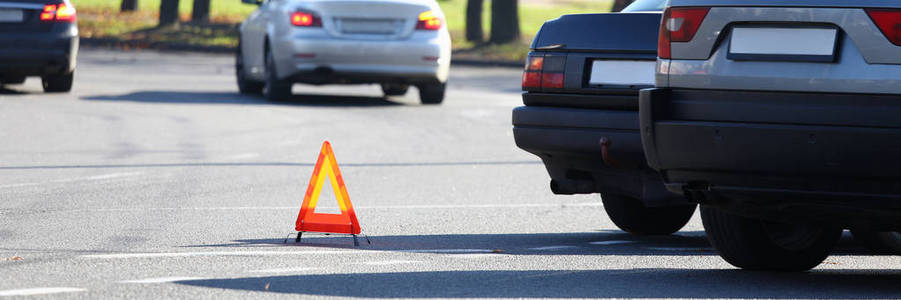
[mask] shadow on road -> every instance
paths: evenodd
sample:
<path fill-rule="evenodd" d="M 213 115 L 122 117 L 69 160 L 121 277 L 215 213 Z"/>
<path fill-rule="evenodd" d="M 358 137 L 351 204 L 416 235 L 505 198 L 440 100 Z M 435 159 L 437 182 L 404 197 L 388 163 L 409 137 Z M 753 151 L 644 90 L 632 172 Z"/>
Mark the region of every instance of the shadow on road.
<path fill-rule="evenodd" d="M 783 299 L 806 298 L 894 298 L 901 293 L 901 271 L 846 269 L 818 270 L 806 273 L 776 273 L 735 270 L 647 269 L 626 269 L 622 270 L 590 270 L 454 271 L 407 272 L 276 276 L 181 281 L 176 283 L 191 286 L 300 295 L 385 298 L 562 298 L 770 298 Z"/>
<path fill-rule="evenodd" d="M 317 106 L 327 107 L 334 106 L 345 106 L 368 107 L 405 105 L 402 103 L 394 102 L 382 97 L 374 97 L 304 94 L 295 94 L 292 99 L 280 102 L 274 102 L 268 101 L 258 96 L 244 95 L 232 92 L 193 92 L 171 91 L 140 91 L 121 95 L 87 96 L 80 99 L 91 101 L 123 101 L 155 103 L 210 104 L 239 104 Z"/>

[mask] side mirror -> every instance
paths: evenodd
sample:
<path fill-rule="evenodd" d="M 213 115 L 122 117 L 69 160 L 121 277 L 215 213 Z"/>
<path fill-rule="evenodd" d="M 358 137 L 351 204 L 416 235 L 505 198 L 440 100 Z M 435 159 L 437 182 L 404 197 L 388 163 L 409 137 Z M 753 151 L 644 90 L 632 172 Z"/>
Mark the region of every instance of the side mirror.
<path fill-rule="evenodd" d="M 242 2 L 243 3 L 248 4 L 261 5 L 263 2 L 263 0 L 241 0 Z"/>

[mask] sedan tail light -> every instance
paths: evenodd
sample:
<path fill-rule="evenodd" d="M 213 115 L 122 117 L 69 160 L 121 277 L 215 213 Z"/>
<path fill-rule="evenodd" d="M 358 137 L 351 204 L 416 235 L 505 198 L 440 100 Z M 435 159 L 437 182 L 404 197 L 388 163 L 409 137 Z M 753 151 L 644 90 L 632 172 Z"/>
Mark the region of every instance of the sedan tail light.
<path fill-rule="evenodd" d="M 322 23 L 321 18 L 317 15 L 311 12 L 299 10 L 300 11 L 295 12 L 290 15 L 290 20 L 292 25 L 298 27 L 322 27 Z"/>
<path fill-rule="evenodd" d="M 526 91 L 537 91 L 547 89 L 560 89 L 564 88 L 564 74 L 566 57 L 562 56 L 546 55 L 541 54 L 537 55 L 530 55 L 527 61 L 522 80 L 522 89 Z"/>
<path fill-rule="evenodd" d="M 901 46 L 901 10 L 893 9 L 867 9 L 866 11 L 871 18 L 880 29 L 885 36 L 895 45 Z"/>
<path fill-rule="evenodd" d="M 55 21 L 64 22 L 76 22 L 76 11 L 74 7 L 69 4 L 65 3 L 59 4 L 49 4 L 44 6 L 43 10 L 40 15 L 40 20 L 46 22 L 51 22 Z"/>
<path fill-rule="evenodd" d="M 665 59 L 671 58 L 671 43 L 676 42 L 690 42 L 697 32 L 709 12 L 710 8 L 702 7 L 681 7 L 679 8 L 668 8 L 664 13 L 659 34 L 658 47 L 658 56 Z"/>
<path fill-rule="evenodd" d="M 418 30 L 438 30 L 442 28 L 443 22 L 441 18 L 435 15 L 433 11 L 427 11 L 422 13 L 418 16 L 418 20 L 416 28 Z"/>

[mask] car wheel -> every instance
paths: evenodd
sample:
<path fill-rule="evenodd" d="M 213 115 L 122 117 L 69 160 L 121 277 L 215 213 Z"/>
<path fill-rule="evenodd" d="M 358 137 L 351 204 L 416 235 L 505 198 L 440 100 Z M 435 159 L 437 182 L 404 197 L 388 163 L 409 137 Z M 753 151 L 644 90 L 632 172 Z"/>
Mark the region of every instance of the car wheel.
<path fill-rule="evenodd" d="M 5 84 L 22 84 L 26 81 L 26 77 L 24 76 L 20 76 L 22 77 L 8 77 L 0 78 L 0 83 Z"/>
<path fill-rule="evenodd" d="M 265 70 L 266 76 L 266 81 L 264 85 L 263 92 L 264 97 L 272 101 L 283 101 L 289 99 L 291 96 L 292 83 L 290 81 L 279 79 L 277 75 L 277 71 L 275 65 L 275 61 L 273 56 L 271 50 L 267 50 L 265 58 L 266 62 L 266 66 Z"/>
<path fill-rule="evenodd" d="M 386 97 L 387 96 L 401 96 L 406 94 L 408 90 L 409 86 L 410 85 L 396 84 L 382 84 L 381 86 L 382 90 Z"/>
<path fill-rule="evenodd" d="M 74 79 L 74 72 L 68 74 L 62 75 L 55 75 L 43 76 L 42 79 L 43 90 L 46 92 L 51 93 L 67 92 L 71 91 Z"/>
<path fill-rule="evenodd" d="M 804 271 L 813 268 L 826 259 L 840 237 L 843 229 L 807 223 L 779 223 L 735 215 L 714 207 L 701 206 L 701 215 L 708 238 L 713 246 L 728 263 L 740 268 L 752 270 L 781 271 Z"/>
<path fill-rule="evenodd" d="M 634 234 L 643 235 L 668 235 L 678 231 L 690 220 L 696 208 L 695 204 L 679 206 L 657 207 L 645 207 L 639 199 L 613 194 L 606 194 L 601 197 L 606 212 L 615 225 L 624 231 Z"/>
<path fill-rule="evenodd" d="M 418 86 L 420 93 L 420 99 L 422 104 L 426 104 L 433 105 L 442 103 L 445 95 L 446 83 L 439 83 L 437 84 L 430 84 Z"/>
<path fill-rule="evenodd" d="M 239 50 L 236 54 L 236 60 L 235 64 L 237 83 L 239 90 L 240 94 L 261 94 L 264 87 L 264 83 L 256 81 L 249 79 L 246 75 L 246 71 L 244 67 L 244 60 L 243 55 L 240 51 L 240 44 L 238 47 Z"/>
<path fill-rule="evenodd" d="M 851 232 L 855 240 L 862 244 L 872 251 L 879 254 L 901 254 L 901 232 L 880 232 L 864 229 L 852 229 Z"/>

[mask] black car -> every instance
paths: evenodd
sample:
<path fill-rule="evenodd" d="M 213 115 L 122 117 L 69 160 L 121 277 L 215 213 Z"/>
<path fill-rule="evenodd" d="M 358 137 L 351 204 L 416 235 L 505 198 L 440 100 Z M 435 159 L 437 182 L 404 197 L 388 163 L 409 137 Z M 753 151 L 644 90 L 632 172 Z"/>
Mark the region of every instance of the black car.
<path fill-rule="evenodd" d="M 41 76 L 44 92 L 69 92 L 72 86 L 79 42 L 75 8 L 69 0 L 0 0 L 0 84 L 21 84 L 30 76 Z"/>
<path fill-rule="evenodd" d="M 639 128 L 638 98 L 640 89 L 654 86 L 654 77 L 657 54 L 658 32 L 665 0 L 638 0 L 620 13 L 565 15 L 545 23 L 533 41 L 523 77 L 523 106 L 513 110 L 514 135 L 517 146 L 542 158 L 551 178 L 550 187 L 555 194 L 579 194 L 600 193 L 608 215 L 617 226 L 628 232 L 647 235 L 670 234 L 679 230 L 689 221 L 697 207 L 682 196 L 670 193 L 665 188 L 660 174 L 646 165 Z"/>

